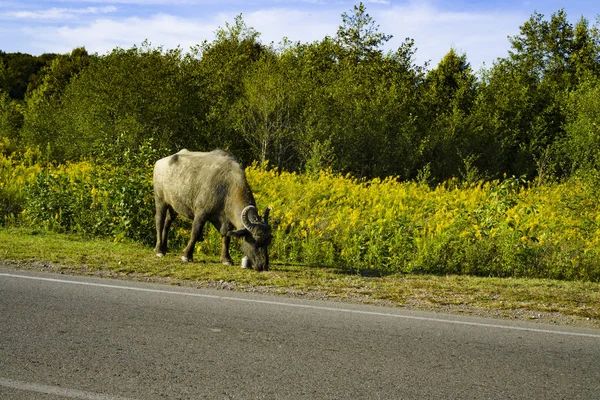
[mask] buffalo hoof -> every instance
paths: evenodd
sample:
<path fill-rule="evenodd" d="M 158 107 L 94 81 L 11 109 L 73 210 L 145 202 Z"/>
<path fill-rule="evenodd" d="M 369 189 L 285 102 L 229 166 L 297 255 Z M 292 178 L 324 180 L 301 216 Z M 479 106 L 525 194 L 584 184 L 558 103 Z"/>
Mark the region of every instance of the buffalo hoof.
<path fill-rule="evenodd" d="M 251 267 L 251 263 L 248 257 L 243 257 L 242 260 L 241 266 L 243 269 L 247 269 Z"/>
<path fill-rule="evenodd" d="M 156 253 L 156 256 L 160 258 L 164 257 L 164 254 L 162 253 Z"/>
<path fill-rule="evenodd" d="M 223 265 L 231 266 L 233 265 L 233 261 L 231 259 L 227 259 L 225 260 L 221 260 L 221 261 Z"/>
<path fill-rule="evenodd" d="M 182 256 L 181 259 L 184 262 L 192 262 L 192 259 L 185 256 Z"/>

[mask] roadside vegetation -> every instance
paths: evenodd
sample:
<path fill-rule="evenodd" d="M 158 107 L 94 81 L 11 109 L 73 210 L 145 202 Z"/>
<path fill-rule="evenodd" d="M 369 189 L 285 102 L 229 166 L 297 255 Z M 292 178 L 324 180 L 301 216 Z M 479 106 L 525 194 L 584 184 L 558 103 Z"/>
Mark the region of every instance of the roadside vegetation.
<path fill-rule="evenodd" d="M 596 176 L 575 177 L 561 184 L 530 186 L 513 179 L 469 184 L 451 181 L 433 188 L 424 183 L 400 182 L 393 179 L 363 181 L 325 171 L 313 176 L 278 171 L 254 164 L 245 170 L 260 206 L 273 205 L 272 270 L 264 274 L 239 268 L 240 252 L 236 245 L 233 254 L 239 265 L 230 267 L 218 264 L 220 239 L 213 226 L 206 226 L 206 240 L 197 246 L 196 263 L 182 263 L 178 257 L 189 236 L 189 221 L 180 219 L 171 232 L 169 256 L 162 260 L 153 255 L 154 228 L 151 166 L 104 168 L 84 162 L 57 166 L 34 164 L 29 166 L 4 158 L 2 164 L 3 193 L 8 193 L 16 212 L 5 217 L 6 228 L 0 230 L 0 258 L 4 266 L 106 276 L 166 281 L 170 283 L 287 294 L 312 298 L 328 298 L 516 318 L 595 325 L 600 318 L 600 296 L 598 246 L 600 231 L 597 225 Z"/>
<path fill-rule="evenodd" d="M 394 178 L 362 180 L 325 171 L 312 175 L 285 172 L 254 164 L 245 170 L 259 207 L 273 206 L 271 221 L 274 229 L 274 239 L 270 253 L 274 261 L 340 269 L 350 273 L 376 275 L 401 273 L 470 275 L 488 277 L 540 278 L 600 282 L 600 177 L 595 174 L 577 175 L 563 182 L 542 185 L 528 184 L 515 178 L 493 181 L 468 183 L 451 180 L 434 187 L 418 182 L 400 182 Z M 12 212 L 4 217 L 17 224 L 66 233 L 77 233 L 86 237 L 108 237 L 116 241 L 131 240 L 151 246 L 155 240 L 152 165 L 98 166 L 83 162 L 55 166 L 25 165 L 8 158 L 0 158 L 0 169 L 7 206 Z M 207 225 L 204 242 L 198 244 L 198 253 L 219 255 L 220 238 L 213 226 Z M 170 245 L 173 251 L 178 252 L 189 238 L 189 221 L 180 220 L 171 234 Z"/>
<path fill-rule="evenodd" d="M 536 12 L 521 28 L 520 34 L 510 38 L 511 53 L 474 73 L 465 55 L 452 49 L 436 67 L 414 65 L 415 43 L 409 39 L 396 51 L 384 53 L 382 47 L 390 37 L 380 33 L 362 3 L 344 15 L 337 35 L 310 44 L 282 42 L 279 46 L 261 44 L 259 33 L 246 26 L 241 16 L 216 33 L 215 41 L 202 43 L 190 51 L 155 49 L 148 43 L 98 56 L 76 48 L 71 54 L 39 56 L 0 53 L 0 259 L 4 265 L 47 266 L 51 269 L 233 287 L 350 298 L 419 306 L 505 312 L 534 311 L 598 320 L 600 269 L 600 134 L 600 32 L 583 17 L 573 26 L 562 9 L 547 19 Z M 170 233 L 170 258 L 158 260 L 151 255 L 155 238 L 151 173 L 154 161 L 181 149 L 210 150 L 219 147 L 233 152 L 243 163 L 259 207 L 273 206 L 272 271 L 263 274 L 212 264 L 218 259 L 219 236 L 209 225 L 203 242 L 196 246 L 200 263 L 184 264 L 174 261 L 189 237 L 189 221 L 179 220 Z"/>

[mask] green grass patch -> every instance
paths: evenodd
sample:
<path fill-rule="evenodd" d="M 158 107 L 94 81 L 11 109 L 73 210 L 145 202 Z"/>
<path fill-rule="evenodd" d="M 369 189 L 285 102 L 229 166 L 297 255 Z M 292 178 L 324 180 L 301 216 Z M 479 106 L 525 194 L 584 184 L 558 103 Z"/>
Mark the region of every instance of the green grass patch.
<path fill-rule="evenodd" d="M 225 266 L 218 263 L 218 257 L 197 255 L 194 263 L 182 263 L 178 249 L 169 253 L 163 258 L 157 258 L 150 247 L 135 243 L 123 242 L 116 243 L 107 239 L 90 239 L 75 235 L 69 235 L 19 228 L 0 229 L 0 266 L 27 269 L 39 269 L 54 272 L 106 276 L 117 278 L 160 281 L 165 283 L 299 296 L 310 298 L 325 298 L 372 304 L 379 304 L 448 312 L 456 312 L 505 318 L 534 319 L 564 324 L 577 323 L 600 327 L 600 283 L 536 279 L 490 278 L 451 275 L 445 276 L 410 274 L 395 274 L 380 276 L 365 276 L 334 268 L 316 268 L 303 265 L 272 264 L 270 271 L 261 273 L 234 266 Z"/>

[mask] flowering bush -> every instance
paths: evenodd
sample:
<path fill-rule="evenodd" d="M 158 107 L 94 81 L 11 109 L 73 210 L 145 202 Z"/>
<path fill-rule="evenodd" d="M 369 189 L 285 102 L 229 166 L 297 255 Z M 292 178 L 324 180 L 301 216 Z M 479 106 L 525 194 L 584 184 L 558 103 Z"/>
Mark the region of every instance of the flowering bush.
<path fill-rule="evenodd" d="M 396 273 L 468 274 L 481 276 L 526 277 L 600 281 L 600 177 L 596 174 L 579 175 L 563 183 L 531 186 L 517 179 L 469 184 L 450 181 L 433 189 L 425 184 L 399 181 L 392 178 L 363 181 L 325 171 L 311 176 L 285 172 L 253 165 L 245 170 L 260 209 L 272 205 L 271 221 L 275 231 L 270 255 L 274 261 L 334 267 L 350 271 L 375 274 Z M 18 215 L 20 221 L 60 231 L 73 231 L 92 236 L 110 236 L 117 240 L 130 239 L 148 244 L 154 241 L 154 206 L 150 166 L 125 167 L 101 166 L 82 163 L 44 168 L 4 158 L 0 162 L 0 199 L 11 206 L 4 206 L 1 222 L 6 222 L 10 215 Z M 189 236 L 190 221 L 181 221 L 173 226 L 169 246 L 173 249 L 183 246 Z M 207 224 L 204 242 L 197 246 L 198 252 L 219 255 L 219 234 Z"/>
<path fill-rule="evenodd" d="M 279 259 L 303 262 L 310 264 L 336 266 L 357 271 L 450 274 L 468 274 L 486 276 L 600 280 L 600 206 L 596 200 L 600 191 L 600 178 L 591 175 L 574 178 L 564 183 L 531 187 L 516 178 L 467 185 L 451 181 L 432 189 L 428 185 L 411 182 L 399 182 L 392 178 L 362 182 L 350 177 L 324 172 L 312 179 L 306 176 L 251 166 L 246 170 L 258 202 L 273 205 L 273 223 L 276 227 L 273 253 Z"/>
<path fill-rule="evenodd" d="M 116 241 L 128 238 L 148 244 L 152 242 L 154 229 L 152 183 L 148 168 L 93 166 L 88 163 L 78 163 L 45 168 L 38 173 L 29 183 L 26 188 L 25 208 L 22 214 L 22 220 L 30 224 L 64 232 L 75 232 L 90 236 L 113 236 Z"/>
<path fill-rule="evenodd" d="M 25 189 L 32 180 L 40 173 L 42 168 L 38 165 L 34 164 L 31 152 L 29 152 L 18 159 L 11 157 L 0 155 L 0 226 L 10 220 L 14 220 L 22 211 L 26 202 L 25 193 Z"/>

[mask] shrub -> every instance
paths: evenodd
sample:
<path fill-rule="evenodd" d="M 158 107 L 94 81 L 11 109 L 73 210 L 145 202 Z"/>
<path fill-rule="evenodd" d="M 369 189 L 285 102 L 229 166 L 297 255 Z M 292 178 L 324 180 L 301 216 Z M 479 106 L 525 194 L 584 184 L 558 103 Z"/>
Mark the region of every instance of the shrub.
<path fill-rule="evenodd" d="M 41 171 L 41 167 L 32 163 L 32 152 L 26 152 L 24 156 L 18 157 L 6 156 L 0 152 L 0 226 L 14 220 L 23 211 L 26 201 L 25 189 L 28 185 Z"/>
<path fill-rule="evenodd" d="M 398 181 L 393 179 L 362 181 L 325 172 L 314 178 L 275 170 L 266 170 L 255 165 L 246 170 L 259 202 L 273 205 L 273 222 L 276 228 L 273 251 L 277 258 L 317 265 L 328 265 L 356 271 L 383 273 L 404 272 L 408 273 L 467 274 L 483 276 L 600 280 L 598 250 L 600 243 L 600 205 L 595 201 L 600 193 L 600 178 L 587 176 L 571 179 L 563 183 L 529 187 L 522 179 L 512 178 L 492 182 L 468 184 L 451 181 L 432 189 L 425 184 Z"/>
<path fill-rule="evenodd" d="M 24 219 L 30 224 L 64 232 L 75 232 L 90 236 L 112 236 L 117 240 L 130 239 L 150 244 L 154 230 L 152 186 L 147 169 L 141 168 L 106 166 L 92 166 L 88 162 L 48 168 L 37 176 L 26 189 L 26 201 Z"/>
<path fill-rule="evenodd" d="M 532 186 L 517 178 L 467 184 L 450 181 L 431 189 L 426 183 L 400 182 L 394 178 L 366 181 L 325 171 L 309 176 L 253 165 L 245 170 L 260 210 L 272 205 L 271 222 L 275 233 L 270 255 L 274 261 L 333 267 L 356 273 L 381 274 L 398 273 L 465 274 L 482 276 L 543 278 L 600 281 L 600 205 L 596 200 L 600 194 L 600 176 L 594 173 L 580 174 L 564 182 Z M 154 242 L 154 204 L 149 162 L 124 167 L 83 163 L 46 167 L 22 165 L 6 158 L 2 160 L 0 194 L 14 210 L 2 215 L 18 215 L 20 221 L 64 232 L 70 231 L 92 236 L 109 236 L 117 240 L 133 240 L 150 245 Z M 170 244 L 171 249 L 182 248 L 189 238 L 190 222 L 180 218 L 171 231 Z M 197 246 L 198 251 L 217 256 L 220 249 L 219 233 L 207 224 L 204 241 Z"/>

